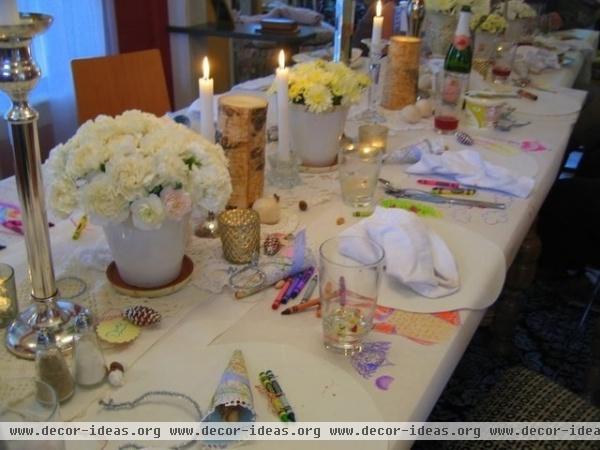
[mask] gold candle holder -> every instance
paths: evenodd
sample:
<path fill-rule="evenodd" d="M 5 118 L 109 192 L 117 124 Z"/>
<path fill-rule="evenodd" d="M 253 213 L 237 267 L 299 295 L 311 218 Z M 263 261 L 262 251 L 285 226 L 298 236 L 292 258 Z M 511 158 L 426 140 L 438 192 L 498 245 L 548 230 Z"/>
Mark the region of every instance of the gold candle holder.
<path fill-rule="evenodd" d="M 7 327 L 18 314 L 18 307 L 14 273 L 13 268 L 9 265 L 0 263 L 0 329 Z"/>
<path fill-rule="evenodd" d="M 358 133 L 359 146 L 366 146 L 380 151 L 385 154 L 387 147 L 387 143 L 389 130 L 386 126 L 378 124 L 365 124 L 359 126 Z"/>
<path fill-rule="evenodd" d="M 260 220 L 257 212 L 250 209 L 234 209 L 222 212 L 218 218 L 220 234 L 223 250 L 224 258 L 228 261 L 235 264 L 242 264 L 249 263 L 256 257 L 258 257 L 260 250 Z"/>

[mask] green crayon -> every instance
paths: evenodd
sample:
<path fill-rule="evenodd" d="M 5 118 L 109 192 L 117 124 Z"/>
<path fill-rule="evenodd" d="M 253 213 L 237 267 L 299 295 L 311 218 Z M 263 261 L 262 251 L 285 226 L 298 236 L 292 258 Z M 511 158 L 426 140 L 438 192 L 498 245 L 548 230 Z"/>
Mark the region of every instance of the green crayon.
<path fill-rule="evenodd" d="M 290 421 L 287 414 L 286 409 L 281 399 L 277 394 L 269 378 L 265 372 L 260 372 L 259 377 L 261 383 L 267 391 L 271 394 L 270 398 L 273 406 L 277 412 L 279 419 L 283 422 L 288 422 Z"/>

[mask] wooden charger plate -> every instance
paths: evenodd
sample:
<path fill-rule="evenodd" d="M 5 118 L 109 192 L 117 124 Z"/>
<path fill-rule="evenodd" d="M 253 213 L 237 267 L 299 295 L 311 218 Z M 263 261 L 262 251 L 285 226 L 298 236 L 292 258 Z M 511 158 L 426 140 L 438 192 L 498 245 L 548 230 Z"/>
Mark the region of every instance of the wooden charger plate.
<path fill-rule="evenodd" d="M 144 288 L 131 285 L 122 280 L 119 273 L 115 261 L 111 262 L 106 270 L 106 274 L 107 278 L 117 292 L 129 296 L 138 298 L 142 297 L 153 298 L 169 295 L 183 288 L 189 281 L 193 272 L 194 264 L 192 260 L 186 255 L 184 255 L 181 271 L 179 275 L 176 279 L 165 285 L 151 288 Z"/>

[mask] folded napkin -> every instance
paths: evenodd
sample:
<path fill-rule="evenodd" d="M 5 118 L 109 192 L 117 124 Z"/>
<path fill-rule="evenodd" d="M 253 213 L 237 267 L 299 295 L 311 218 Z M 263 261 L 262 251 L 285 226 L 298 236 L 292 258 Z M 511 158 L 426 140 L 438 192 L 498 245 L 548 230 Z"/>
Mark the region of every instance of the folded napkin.
<path fill-rule="evenodd" d="M 413 213 L 398 209 L 386 209 L 377 207 L 373 215 L 344 231 L 341 236 L 353 236 L 368 237 L 383 247 L 385 252 L 386 273 L 412 289 L 421 295 L 432 298 L 447 296 L 457 291 L 460 286 L 458 269 L 452 253 L 440 236 L 432 231 Z M 360 262 L 373 261 L 369 256 L 370 248 L 348 245 L 339 249 L 343 255 Z"/>
<path fill-rule="evenodd" d="M 534 73 L 539 73 L 546 69 L 560 69 L 561 66 L 557 52 L 532 46 L 525 45 L 517 47 L 517 55 L 529 63 L 530 70 Z"/>
<path fill-rule="evenodd" d="M 440 155 L 422 152 L 419 161 L 405 169 L 408 174 L 435 174 L 454 179 L 461 184 L 486 189 L 491 189 L 526 199 L 532 191 L 535 183 L 534 178 L 516 175 L 507 169 L 490 163 L 483 159 L 478 151 L 466 149 L 458 151 L 447 151 Z"/>

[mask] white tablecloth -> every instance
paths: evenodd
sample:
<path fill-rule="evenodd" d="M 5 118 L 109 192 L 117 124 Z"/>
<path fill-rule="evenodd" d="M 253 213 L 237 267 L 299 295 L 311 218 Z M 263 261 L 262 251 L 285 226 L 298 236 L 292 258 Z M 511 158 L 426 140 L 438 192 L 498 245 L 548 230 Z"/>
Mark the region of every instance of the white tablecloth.
<path fill-rule="evenodd" d="M 158 372 L 164 375 L 156 379 L 157 366 L 161 366 L 161 355 L 170 354 L 169 361 L 179 361 L 171 369 L 181 375 L 180 371 L 188 371 L 190 393 L 195 383 L 216 383 L 215 377 L 203 373 L 201 364 L 186 363 L 206 346 L 242 342 L 266 342 L 287 344 L 330 363 L 353 378 L 380 413 L 371 420 L 402 421 L 420 421 L 426 419 L 463 354 L 485 311 L 460 311 L 461 324 L 451 338 L 440 344 L 425 346 L 399 336 L 372 334 L 369 339 L 392 342 L 385 371 L 394 380 L 388 391 L 377 390 L 372 380 L 360 377 L 347 358 L 330 353 L 321 346 L 321 325 L 311 312 L 284 317 L 269 308 L 276 291 L 271 289 L 240 301 L 234 300 L 230 291 L 219 294 L 210 294 L 190 285 L 172 298 L 175 303 L 180 298 L 197 300 L 197 304 L 189 303 L 184 316 L 174 315 L 167 332 L 144 353 L 133 359 L 135 364 L 127 369 L 127 382 L 140 392 L 165 388 L 169 383 L 163 366 Z M 509 204 L 506 212 L 494 212 L 457 207 L 441 207 L 445 220 L 463 226 L 466 233 L 478 233 L 497 246 L 509 265 L 557 175 L 567 141 L 578 114 L 564 116 L 546 117 L 529 117 L 533 124 L 510 133 L 510 138 L 536 138 L 548 143 L 552 150 L 527 155 L 528 163 L 534 162 L 536 177 L 535 192 L 527 199 L 518 199 L 490 193 L 478 194 L 482 200 L 502 201 Z M 291 209 L 300 197 L 309 202 L 308 212 L 298 212 L 301 224 L 307 227 L 309 239 L 313 245 L 356 221 L 341 202 L 336 174 L 303 175 L 305 184 L 289 192 L 268 187 L 267 192 L 278 191 Z M 109 394 L 117 400 L 132 400 L 119 396 L 119 390 L 103 387 L 89 393 L 76 395 L 63 409 L 67 415 L 83 420 L 94 420 L 100 412 L 93 399 Z M 63 221 L 51 232 L 55 258 L 64 257 L 70 247 L 92 243 L 101 232 L 92 226 L 80 245 L 68 241 L 73 226 Z M 17 267 L 20 280 L 25 276 L 24 254 L 21 243 L 16 242 L 0 254 L 0 259 Z M 576 78 L 580 62 L 547 77 L 546 82 L 564 86 Z M 416 177 L 407 176 L 400 167 L 386 166 L 381 175 L 406 186 L 416 186 Z M 399 145 L 422 138 L 435 136 L 431 130 L 396 133 L 391 139 L 390 146 Z M 278 448 L 348 448 L 342 444 L 281 442 Z M 13 178 L 0 182 L 1 200 L 15 200 Z M 562 91 L 583 103 L 586 93 L 561 87 Z M 351 410 L 343 417 L 364 420 L 357 405 L 356 415 Z M 390 443 L 390 448 L 408 448 L 409 442 Z M 485 136 L 506 138 L 506 134 L 489 130 Z M 519 164 L 519 160 L 510 161 L 506 159 L 523 157 L 500 155 L 509 164 Z M 286 384 L 303 383 L 300 374 L 297 379 L 288 379 Z M 343 226 L 336 225 L 336 219 L 341 216 L 347 220 Z M 119 359 L 119 352 L 112 352 L 109 359 Z M 68 448 L 85 448 L 72 441 Z M 380 444 L 374 443 L 369 447 L 364 443 L 363 448 L 380 448 Z M 259 443 L 252 443 L 250 448 L 262 448 Z M 259 417 L 259 420 L 274 420 L 269 417 Z M 9 243 L 2 234 L 0 242 Z M 130 421 L 138 418 L 133 411 Z M 166 411 L 165 421 L 172 419 Z M 349 134 L 355 124 L 349 123 Z"/>

